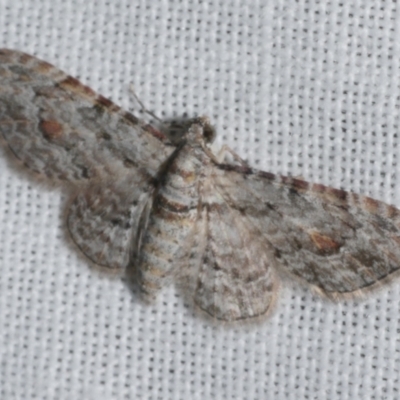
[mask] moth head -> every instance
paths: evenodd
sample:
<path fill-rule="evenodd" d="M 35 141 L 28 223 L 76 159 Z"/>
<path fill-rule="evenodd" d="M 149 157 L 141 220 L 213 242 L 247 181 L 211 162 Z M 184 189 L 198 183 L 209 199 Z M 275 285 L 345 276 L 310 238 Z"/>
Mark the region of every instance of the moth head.
<path fill-rule="evenodd" d="M 197 118 L 193 120 L 189 129 L 186 136 L 189 141 L 208 144 L 213 142 L 216 136 L 216 133 L 214 128 L 211 124 L 208 117 L 204 116 Z"/>

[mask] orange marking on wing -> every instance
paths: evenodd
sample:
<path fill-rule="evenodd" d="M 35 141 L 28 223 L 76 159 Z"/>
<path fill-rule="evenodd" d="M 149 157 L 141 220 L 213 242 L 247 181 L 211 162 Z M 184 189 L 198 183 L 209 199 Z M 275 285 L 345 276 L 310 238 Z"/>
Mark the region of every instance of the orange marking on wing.
<path fill-rule="evenodd" d="M 112 101 L 105 97 L 101 95 L 99 95 L 96 100 L 97 102 L 97 104 L 99 104 L 108 109 L 112 111 L 119 111 L 120 109 L 121 108 L 112 102 Z"/>
<path fill-rule="evenodd" d="M 364 204 L 365 210 L 375 215 L 379 207 L 379 203 L 377 200 L 367 197 L 365 198 L 364 199 Z"/>
<path fill-rule="evenodd" d="M 57 121 L 53 120 L 49 120 L 45 121 L 46 120 L 39 122 L 39 127 L 45 137 L 50 140 L 56 139 L 62 136 L 63 132 L 63 128 L 61 124 Z"/>
<path fill-rule="evenodd" d="M 145 130 L 154 136 L 159 139 L 164 140 L 166 139 L 166 136 L 160 131 L 149 124 L 144 127 Z"/>
<path fill-rule="evenodd" d="M 330 252 L 336 251 L 341 247 L 340 243 L 338 243 L 330 237 L 325 235 L 323 235 L 316 231 L 310 232 L 310 236 L 312 240 L 318 249 L 323 251 Z"/>
<path fill-rule="evenodd" d="M 49 72 L 49 71 L 54 69 L 55 67 L 49 63 L 45 62 L 46 61 L 41 61 L 35 66 L 34 70 L 39 73 L 45 74 Z"/>
<path fill-rule="evenodd" d="M 80 93 L 92 98 L 97 96 L 97 95 L 92 89 L 87 86 L 83 85 L 80 81 L 75 78 L 68 76 L 67 78 L 60 82 L 59 81 L 59 86 L 66 90 L 73 91 L 73 92 Z"/>

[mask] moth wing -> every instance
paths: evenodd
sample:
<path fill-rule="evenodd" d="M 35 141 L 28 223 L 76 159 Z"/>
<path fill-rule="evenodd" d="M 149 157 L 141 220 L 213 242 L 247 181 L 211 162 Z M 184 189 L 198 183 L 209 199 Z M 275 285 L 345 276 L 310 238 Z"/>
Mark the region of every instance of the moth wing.
<path fill-rule="evenodd" d="M 215 318 L 222 320 L 231 321 L 249 318 L 267 314 L 272 309 L 278 290 L 278 279 L 275 275 L 273 265 L 275 261 L 272 248 L 268 248 L 263 241 L 258 239 L 256 230 L 237 209 L 231 207 L 221 198 L 212 194 L 201 193 L 202 199 L 203 211 L 198 223 L 197 245 L 193 246 L 193 253 L 197 265 L 195 277 L 194 300 L 199 307 Z"/>
<path fill-rule="evenodd" d="M 219 165 L 214 169 L 213 176 L 216 191 L 222 196 L 230 207 L 243 215 L 252 227 L 255 237 L 261 237 L 268 248 L 272 246 L 274 250 L 273 255 L 277 262 L 278 269 L 312 285 L 317 292 L 335 298 L 347 295 L 356 295 L 373 288 L 390 279 L 400 268 L 400 211 L 382 202 L 366 197 L 316 184 L 311 184 L 298 179 L 276 176 L 272 174 L 234 165 Z"/>
<path fill-rule="evenodd" d="M 97 265 L 116 270 L 124 270 L 135 257 L 146 218 L 151 208 L 151 195 L 154 188 L 145 181 L 140 181 L 140 178 L 128 175 L 116 181 L 103 181 L 101 185 L 93 184 L 78 193 L 70 206 L 67 221 L 69 231 L 75 243 L 85 255 Z"/>
<path fill-rule="evenodd" d="M 149 177 L 154 176 L 161 164 L 173 152 L 173 147 L 168 145 L 166 138 L 162 133 L 142 122 L 110 101 L 53 66 L 32 56 L 17 51 L 2 49 L 0 53 L 0 131 L 13 153 L 29 168 L 50 178 L 72 181 L 83 181 L 105 175 L 123 174 L 127 171 Z"/>

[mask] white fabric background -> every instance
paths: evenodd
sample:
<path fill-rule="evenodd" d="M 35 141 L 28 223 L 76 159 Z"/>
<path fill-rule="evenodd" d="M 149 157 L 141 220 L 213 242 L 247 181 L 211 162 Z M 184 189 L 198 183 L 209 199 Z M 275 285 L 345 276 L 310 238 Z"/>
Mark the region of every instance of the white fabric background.
<path fill-rule="evenodd" d="M 256 1 L 78 0 L 0 0 L 0 46 L 22 50 L 51 62 L 126 108 L 134 106 L 128 87 L 131 81 L 147 107 L 163 117 L 209 114 L 218 129 L 218 143 L 227 143 L 253 165 L 276 173 L 287 174 L 373 196 L 400 207 L 399 124 L 400 90 L 400 4 L 390 0 L 263 0 Z M 394 399 L 400 397 L 399 282 L 363 301 L 331 304 L 298 287 L 283 289 L 274 315 L 262 323 L 229 327 L 203 319 L 171 286 L 162 293 L 156 305 L 145 305 L 125 282 L 94 271 L 67 238 L 63 217 L 67 193 L 37 184 L 33 178 L 18 168 L 0 151 L 0 399 L 309 399 Z"/>

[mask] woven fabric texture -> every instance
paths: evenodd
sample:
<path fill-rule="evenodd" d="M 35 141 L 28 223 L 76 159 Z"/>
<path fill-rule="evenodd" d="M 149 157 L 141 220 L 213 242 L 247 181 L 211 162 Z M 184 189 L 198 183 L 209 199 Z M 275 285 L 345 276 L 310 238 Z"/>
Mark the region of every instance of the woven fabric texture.
<path fill-rule="evenodd" d="M 217 145 L 226 144 L 257 168 L 365 194 L 400 207 L 400 118 L 400 3 L 386 0 L 231 0 L 221 1 L 115 0 L 111 1 L 59 0 L 0 0 L 0 46 L 25 51 L 52 63 L 127 109 L 138 110 L 128 88 L 131 83 L 146 106 L 163 118 L 209 115 L 218 133 Z M 174 287 L 165 288 L 154 305 L 143 304 L 136 291 L 123 280 L 93 270 L 69 239 L 64 225 L 67 195 L 64 191 L 36 181 L 31 174 L 16 166 L 0 147 L 0 396 L 1 400 L 108 399 L 228 399 L 399 399 L 400 340 L 400 281 L 360 301 L 329 303 L 295 285 L 282 290 L 274 315 L 259 323 L 228 325 L 204 319 Z"/>

